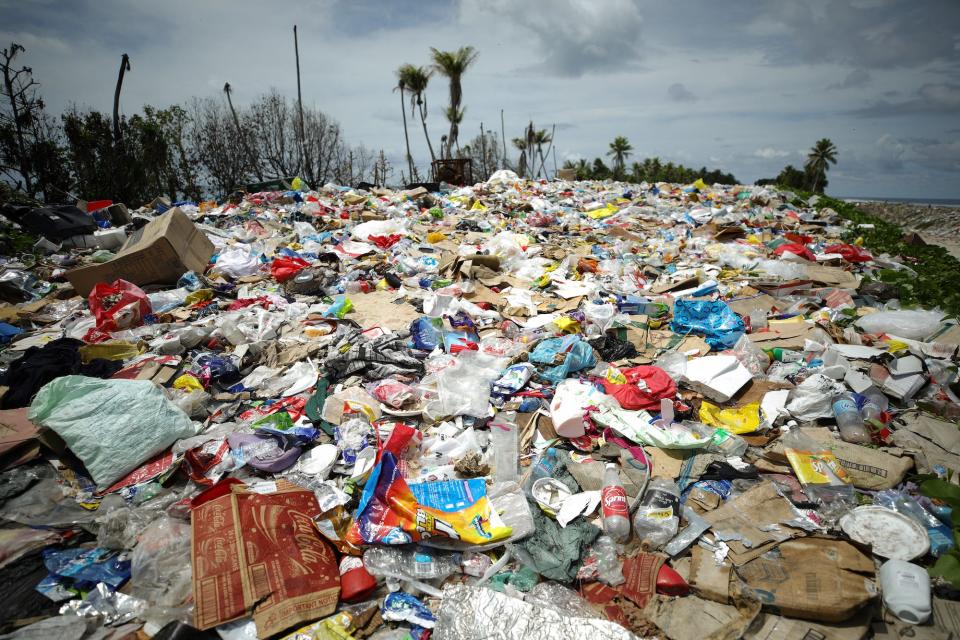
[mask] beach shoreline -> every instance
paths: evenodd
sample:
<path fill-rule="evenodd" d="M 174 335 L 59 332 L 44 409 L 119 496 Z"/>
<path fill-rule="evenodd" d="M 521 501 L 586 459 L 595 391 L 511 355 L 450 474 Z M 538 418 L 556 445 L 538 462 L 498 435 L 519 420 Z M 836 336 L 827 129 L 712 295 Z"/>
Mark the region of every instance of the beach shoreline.
<path fill-rule="evenodd" d="M 915 232 L 928 243 L 942 246 L 960 260 L 960 206 L 928 203 L 914 203 L 872 200 L 845 199 L 864 212 L 900 226 L 907 232 Z"/>

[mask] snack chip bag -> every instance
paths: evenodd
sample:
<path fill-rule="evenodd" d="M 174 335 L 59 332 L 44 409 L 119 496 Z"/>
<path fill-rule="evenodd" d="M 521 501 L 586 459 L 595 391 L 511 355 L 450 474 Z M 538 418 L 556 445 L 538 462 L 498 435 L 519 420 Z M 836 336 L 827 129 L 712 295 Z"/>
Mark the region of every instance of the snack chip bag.
<path fill-rule="evenodd" d="M 471 544 L 485 544 L 507 538 L 512 534 L 512 529 L 504 524 L 486 496 L 484 481 L 454 481 L 418 483 L 415 492 L 406 482 L 398 469 L 395 456 L 390 451 L 384 451 L 380 461 L 373 470 L 364 488 L 353 526 L 347 536 L 347 541 L 353 545 L 370 544 L 400 545 L 425 540 L 435 536 L 441 536 Z"/>

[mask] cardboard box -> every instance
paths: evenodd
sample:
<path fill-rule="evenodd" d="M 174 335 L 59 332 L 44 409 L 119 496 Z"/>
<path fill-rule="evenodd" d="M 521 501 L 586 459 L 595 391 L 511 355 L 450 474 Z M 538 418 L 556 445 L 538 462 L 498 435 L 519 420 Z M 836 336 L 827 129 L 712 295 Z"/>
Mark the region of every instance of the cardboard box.
<path fill-rule="evenodd" d="M 192 554 L 196 628 L 207 629 L 252 614 L 259 637 L 268 637 L 293 626 L 322 618 L 334 612 L 339 598 L 340 586 L 338 567 L 333 550 L 314 527 L 313 519 L 321 513 L 314 493 L 280 480 L 272 493 L 256 493 L 242 483 L 229 487 L 230 492 L 202 503 L 192 510 Z"/>
<path fill-rule="evenodd" d="M 86 297 L 97 283 L 123 279 L 137 285 L 158 284 L 173 284 L 187 271 L 204 272 L 215 247 L 202 231 L 177 207 L 159 216 L 132 234 L 113 260 L 103 263 L 77 268 L 66 273 L 66 277 L 80 296 Z"/>

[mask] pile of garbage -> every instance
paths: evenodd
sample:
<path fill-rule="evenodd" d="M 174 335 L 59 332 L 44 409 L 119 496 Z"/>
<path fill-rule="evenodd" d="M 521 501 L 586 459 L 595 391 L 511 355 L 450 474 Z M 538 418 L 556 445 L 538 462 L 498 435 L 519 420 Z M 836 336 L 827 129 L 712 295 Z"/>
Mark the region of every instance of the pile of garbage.
<path fill-rule="evenodd" d="M 895 289 L 873 277 L 881 270 L 911 270 L 898 256 L 872 254 L 859 240 L 857 225 L 769 187 L 526 181 L 505 170 L 474 186 L 370 191 L 339 186 L 248 194 L 221 203 L 156 201 L 133 212 L 120 205 L 0 211 L 39 240 L 30 252 L 0 258 L 0 575 L 7 586 L 0 607 L 1 638 L 338 638 L 780 638 L 944 637 L 959 633 L 957 507 L 960 503 L 959 325 L 937 309 L 902 308 Z"/>

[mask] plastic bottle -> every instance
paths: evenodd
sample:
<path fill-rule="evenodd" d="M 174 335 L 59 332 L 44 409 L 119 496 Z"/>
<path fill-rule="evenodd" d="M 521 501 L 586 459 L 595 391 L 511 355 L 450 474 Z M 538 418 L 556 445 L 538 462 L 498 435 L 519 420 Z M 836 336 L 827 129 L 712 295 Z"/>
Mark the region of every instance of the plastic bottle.
<path fill-rule="evenodd" d="M 659 549 L 672 539 L 677 533 L 679 526 L 679 501 L 680 489 L 672 479 L 659 477 L 651 479 L 633 519 L 634 530 L 638 538 L 653 549 Z"/>
<path fill-rule="evenodd" d="M 514 420 L 515 416 L 514 412 L 500 412 L 490 426 L 492 460 L 494 467 L 493 478 L 495 482 L 517 482 L 519 478 L 518 466 L 519 452 L 518 427 Z"/>
<path fill-rule="evenodd" d="M 749 446 L 744 439 L 721 428 L 716 428 L 712 435 L 710 444 L 705 448 L 708 452 L 721 454 L 727 457 L 742 457 L 747 450 Z"/>
<path fill-rule="evenodd" d="M 625 578 L 622 572 L 623 561 L 619 558 L 617 544 L 609 535 L 600 535 L 591 547 L 591 553 L 596 559 L 597 580 L 611 586 L 616 586 L 625 582 Z"/>
<path fill-rule="evenodd" d="M 847 442 L 861 444 L 867 444 L 871 442 L 871 437 L 858 410 L 855 399 L 849 394 L 844 394 L 834 399 L 832 407 L 842 439 Z"/>
<path fill-rule="evenodd" d="M 549 447 L 539 456 L 531 471 L 531 483 L 541 478 L 552 477 L 559 461 L 556 447 Z"/>
<path fill-rule="evenodd" d="M 914 564 L 901 560 L 891 559 L 882 565 L 879 572 L 884 604 L 899 619 L 910 624 L 922 624 L 929 619 L 931 612 L 931 588 L 929 575 L 926 570 Z"/>
<path fill-rule="evenodd" d="M 620 480 L 618 468 L 615 463 L 607 463 L 605 471 L 603 487 L 601 491 L 601 502 L 603 525 L 604 532 L 617 543 L 625 543 L 630 537 L 630 520 L 626 493 Z"/>
<path fill-rule="evenodd" d="M 744 439 L 721 428 L 715 428 L 701 423 L 689 421 L 683 421 L 680 425 L 710 442 L 704 449 L 708 452 L 720 454 L 728 457 L 741 457 L 747 450 L 749 445 Z"/>
<path fill-rule="evenodd" d="M 804 356 L 802 352 L 776 347 L 778 348 L 764 349 L 764 351 L 769 356 L 772 361 L 785 362 L 785 363 L 798 362 L 802 361 Z"/>
<path fill-rule="evenodd" d="M 886 396 L 879 390 L 875 387 L 871 386 L 862 394 L 865 399 L 861 411 L 862 420 L 880 420 L 882 413 L 889 407 L 889 402 Z"/>

